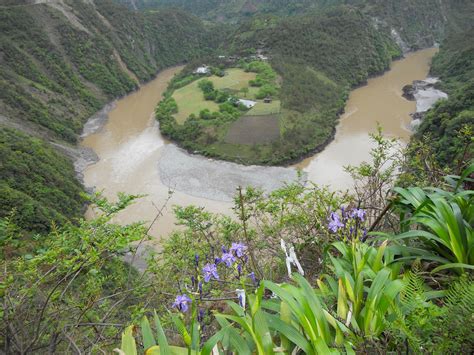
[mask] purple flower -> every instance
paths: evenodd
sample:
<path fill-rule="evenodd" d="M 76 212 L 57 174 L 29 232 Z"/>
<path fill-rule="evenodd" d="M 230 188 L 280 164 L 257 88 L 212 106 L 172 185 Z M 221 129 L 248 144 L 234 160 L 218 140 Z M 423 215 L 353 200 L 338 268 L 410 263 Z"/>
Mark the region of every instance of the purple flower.
<path fill-rule="evenodd" d="M 203 272 L 204 280 L 205 282 L 209 282 L 211 278 L 212 277 L 217 280 L 219 280 L 219 276 L 217 272 L 217 268 L 215 264 L 211 264 L 207 263 L 203 268 Z"/>
<path fill-rule="evenodd" d="M 198 322 L 202 322 L 204 318 L 204 310 L 200 309 L 198 313 Z"/>
<path fill-rule="evenodd" d="M 328 225 L 328 228 L 334 233 L 338 231 L 339 229 L 344 227 L 344 225 L 340 220 L 340 219 L 337 213 L 332 212 L 330 217 L 330 221 Z"/>
<path fill-rule="evenodd" d="M 255 273 L 253 272 L 252 272 L 247 276 L 249 276 L 251 280 L 255 283 L 256 281 Z"/>
<path fill-rule="evenodd" d="M 352 210 L 351 215 L 352 218 L 357 218 L 362 221 L 366 220 L 365 219 L 366 211 L 362 209 L 358 209 L 356 208 Z"/>
<path fill-rule="evenodd" d="M 185 294 L 176 296 L 175 302 L 171 305 L 179 310 L 179 311 L 183 312 L 187 312 L 188 308 L 188 303 L 192 302 L 192 300 Z"/>
<path fill-rule="evenodd" d="M 195 254 L 195 262 L 196 268 L 198 266 L 199 262 L 199 255 L 197 254 Z"/>
<path fill-rule="evenodd" d="M 363 230 L 363 235 L 361 239 L 363 242 L 367 239 L 367 230 L 365 227 Z"/>
<path fill-rule="evenodd" d="M 224 253 L 222 256 L 221 260 L 225 263 L 227 267 L 231 267 L 232 265 L 235 261 L 236 260 L 233 254 L 229 252 L 230 253 Z"/>
<path fill-rule="evenodd" d="M 230 249 L 230 252 L 234 253 L 238 258 L 242 257 L 247 249 L 247 248 L 248 247 L 241 243 L 232 243 L 232 245 Z"/>

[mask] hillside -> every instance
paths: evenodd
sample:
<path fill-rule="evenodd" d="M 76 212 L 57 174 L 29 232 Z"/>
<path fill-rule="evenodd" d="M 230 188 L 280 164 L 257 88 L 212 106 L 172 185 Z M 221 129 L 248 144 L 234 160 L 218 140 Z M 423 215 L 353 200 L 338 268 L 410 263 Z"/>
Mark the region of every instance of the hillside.
<path fill-rule="evenodd" d="M 474 27 L 468 31 L 451 34 L 443 43 L 438 54 L 433 59 L 431 74 L 440 78 L 441 89 L 447 92 L 449 97 L 436 105 L 425 117 L 415 136 L 416 140 L 425 136 L 431 145 L 435 156 L 440 165 L 458 169 L 462 166 L 462 161 L 468 161 L 474 157 L 474 146 L 472 139 L 474 132 L 474 43 L 472 39 L 474 35 Z"/>
<path fill-rule="evenodd" d="M 394 29 L 399 37 L 408 48 L 415 49 L 433 45 L 434 42 L 440 42 L 448 29 L 466 29 L 472 19 L 469 15 L 474 5 L 468 0 L 442 0 L 438 1 L 424 0 L 297 0 L 290 1 L 274 0 L 263 1 L 259 0 L 233 0 L 229 1 L 211 0 L 116 0 L 135 9 L 151 9 L 171 7 L 184 9 L 208 20 L 214 20 L 226 22 L 237 23 L 258 15 L 286 16 L 301 15 L 310 12 L 319 12 L 331 7 L 341 5 L 349 5 L 357 7 L 365 14 L 377 20 L 380 26 L 387 26 Z"/>
<path fill-rule="evenodd" d="M 148 81 L 160 70 L 202 55 L 211 49 L 213 35 L 200 20 L 181 11 L 171 10 L 142 14 L 133 12 L 111 1 L 53 1 L 46 4 L 32 4 L 4 6 L 0 7 L 0 55 L 2 62 L 0 69 L 0 130 L 5 127 L 20 128 L 26 132 L 49 141 L 75 143 L 85 121 L 106 103 L 137 88 L 139 84 Z M 14 183 L 7 179 L 3 182 L 9 189 L 3 199 L 10 200 L 9 194 L 24 194 L 32 196 L 32 185 L 26 181 Z M 73 175 L 66 172 L 72 168 L 72 162 L 66 161 L 61 163 L 69 168 L 64 170 L 62 178 L 66 183 L 78 185 Z M 28 139 L 16 133 L 6 134 L 9 144 Z M 81 201 L 76 190 L 61 190 L 70 200 Z M 11 174 L 11 164 L 1 164 L 1 177 Z M 11 205 L 2 203 L 0 218 L 9 213 Z M 37 159 L 42 159 L 43 150 L 38 149 L 30 152 Z M 36 173 L 25 171 L 27 179 L 35 180 Z M 47 169 L 54 169 L 54 162 L 46 160 Z M 81 209 L 76 208 L 70 216 L 80 216 Z M 27 228 L 35 228 L 25 220 L 20 226 Z M 11 151 L 7 149 L 1 153 L 6 154 L 5 161 L 9 160 Z M 22 199 L 17 199 L 21 211 Z M 47 202 L 43 205 L 48 209 L 51 204 Z"/>

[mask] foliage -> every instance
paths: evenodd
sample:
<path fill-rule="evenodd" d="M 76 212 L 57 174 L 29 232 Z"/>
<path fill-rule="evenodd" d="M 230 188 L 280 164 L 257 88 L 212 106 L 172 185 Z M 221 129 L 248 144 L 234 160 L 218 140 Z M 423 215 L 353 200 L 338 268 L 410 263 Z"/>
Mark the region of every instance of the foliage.
<path fill-rule="evenodd" d="M 395 188 L 398 200 L 394 205 L 399 212 L 402 233 L 388 238 L 392 241 L 402 241 L 401 250 L 424 259 L 431 260 L 442 265 L 435 268 L 433 272 L 453 268 L 460 271 L 467 268 L 474 269 L 474 233 L 473 229 L 474 217 L 473 190 L 464 191 L 464 190 L 449 192 L 437 189 L 432 190 L 414 187 L 406 189 Z M 419 241 L 424 244 L 424 248 L 418 249 L 410 244 L 414 241 Z M 472 165 L 465 173 L 464 178 L 474 170 Z"/>
<path fill-rule="evenodd" d="M 148 280 L 139 277 L 131 266 L 121 260 L 124 254 L 132 249 L 130 243 L 147 237 L 144 228 L 139 224 L 133 224 L 123 227 L 109 223 L 116 213 L 128 205 L 135 197 L 121 196 L 117 204 L 110 204 L 100 198 L 103 214 L 96 219 L 87 222 L 83 220 L 76 226 L 68 224 L 61 228 L 56 228 L 33 244 L 29 244 L 22 255 L 16 255 L 12 249 L 6 249 L 0 262 L 2 270 L 1 284 L 2 312 L 3 323 L 0 329 L 2 349 L 11 354 L 31 352 L 35 353 L 47 351 L 54 353 L 66 353 L 75 349 L 81 349 L 93 352 L 97 351 L 120 334 L 121 323 L 134 315 L 146 301 L 143 286 L 148 285 Z M 7 221 L 7 228 L 14 229 L 14 225 Z M 104 336 L 110 339 L 103 343 Z"/>
<path fill-rule="evenodd" d="M 52 224 L 63 224 L 69 221 L 73 221 L 81 216 L 85 201 L 81 194 L 82 188 L 75 177 L 75 172 L 68 159 L 61 155 L 39 139 L 31 138 L 13 129 L 0 128 L 0 219 L 11 215 L 12 222 L 24 230 L 38 232 L 46 232 L 50 230 Z"/>
<path fill-rule="evenodd" d="M 462 352 L 466 349 L 473 349 L 474 345 L 471 334 L 473 330 L 472 321 L 472 300 L 474 296 L 474 284 L 468 276 L 464 275 L 458 279 L 445 291 L 432 291 L 425 283 L 419 265 L 404 276 L 404 287 L 400 295 L 400 304 L 398 318 L 390 326 L 390 333 L 396 346 L 408 351 L 433 353 L 440 354 L 448 352 Z M 442 295 L 443 307 L 432 299 Z"/>
<path fill-rule="evenodd" d="M 474 83 L 473 79 L 474 71 L 474 48 L 472 41 L 466 40 L 474 35 L 474 29 L 463 32 L 454 32 L 444 40 L 439 52 L 433 59 L 432 74 L 441 77 L 441 89 L 446 91 L 449 95 L 448 99 L 437 103 L 434 108 L 428 111 L 415 135 L 414 144 L 424 138 L 431 144 L 436 160 L 440 165 L 448 167 L 458 175 L 474 156 L 474 146 L 472 141 L 474 117 Z"/>

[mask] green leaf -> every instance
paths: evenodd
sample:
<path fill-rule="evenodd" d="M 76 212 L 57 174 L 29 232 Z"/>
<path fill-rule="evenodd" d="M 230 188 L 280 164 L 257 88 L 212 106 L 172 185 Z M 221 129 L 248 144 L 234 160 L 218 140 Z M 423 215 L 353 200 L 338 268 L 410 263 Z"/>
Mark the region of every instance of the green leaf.
<path fill-rule="evenodd" d="M 154 320 L 157 333 L 157 335 L 158 343 L 161 349 L 161 354 L 164 355 L 170 355 L 170 351 L 166 336 L 161 325 L 160 319 L 159 318 L 155 309 L 154 314 Z"/>
<path fill-rule="evenodd" d="M 137 355 L 136 343 L 134 338 L 133 335 L 133 326 L 130 326 L 126 328 L 126 329 L 122 334 L 122 338 L 121 349 L 125 354 L 126 355 Z"/>
<path fill-rule="evenodd" d="M 151 347 L 156 345 L 156 344 L 152 331 L 150 324 L 146 316 L 144 316 L 140 324 L 143 341 L 143 345 L 145 350 Z"/>

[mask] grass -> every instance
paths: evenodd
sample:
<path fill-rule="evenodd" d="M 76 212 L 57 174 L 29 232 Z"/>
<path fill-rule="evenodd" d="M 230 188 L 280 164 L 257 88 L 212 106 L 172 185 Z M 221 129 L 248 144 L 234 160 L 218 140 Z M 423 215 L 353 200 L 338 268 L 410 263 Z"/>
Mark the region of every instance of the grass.
<path fill-rule="evenodd" d="M 234 144 L 223 142 L 217 142 L 205 148 L 206 151 L 211 152 L 219 152 L 219 156 L 224 159 L 233 161 L 244 164 L 250 161 L 255 161 L 259 159 L 259 157 L 266 156 L 271 156 L 271 152 L 272 148 L 270 144 L 264 145 L 259 145 L 257 150 L 254 145 L 248 145 Z"/>
<path fill-rule="evenodd" d="M 263 101 L 259 101 L 253 108 L 249 110 L 247 114 L 250 116 L 265 115 L 271 115 L 280 113 L 281 108 L 281 104 L 280 100 L 274 100 L 270 103 L 264 103 Z"/>
<path fill-rule="evenodd" d="M 226 70 L 226 76 L 222 77 L 213 76 L 208 79 L 213 82 L 216 89 L 223 89 L 240 90 L 244 88 L 249 86 L 248 81 L 256 79 L 256 73 L 246 72 L 241 69 L 237 68 L 233 68 Z"/>
<path fill-rule="evenodd" d="M 175 99 L 178 106 L 178 113 L 174 115 L 174 116 L 178 124 L 183 124 L 186 120 L 192 113 L 197 114 L 204 109 L 208 109 L 211 111 L 218 111 L 218 104 L 212 101 L 208 101 L 204 99 L 203 94 L 201 90 L 198 86 L 200 80 L 196 81 L 177 90 L 173 94 L 173 98 Z"/>
<path fill-rule="evenodd" d="M 208 109 L 211 111 L 216 111 L 219 109 L 218 104 L 212 101 L 206 101 L 201 90 L 198 86 L 199 82 L 205 78 L 193 82 L 175 91 L 172 97 L 175 99 L 178 106 L 178 113 L 174 115 L 174 116 L 178 124 L 183 124 L 192 113 L 197 114 L 204 109 Z M 226 70 L 226 75 L 223 77 L 212 76 L 206 79 L 211 80 L 214 84 L 215 88 L 220 90 L 227 89 L 237 92 L 248 85 L 249 80 L 255 79 L 256 75 L 255 73 L 249 73 L 237 68 L 234 68 Z"/>

